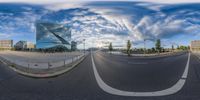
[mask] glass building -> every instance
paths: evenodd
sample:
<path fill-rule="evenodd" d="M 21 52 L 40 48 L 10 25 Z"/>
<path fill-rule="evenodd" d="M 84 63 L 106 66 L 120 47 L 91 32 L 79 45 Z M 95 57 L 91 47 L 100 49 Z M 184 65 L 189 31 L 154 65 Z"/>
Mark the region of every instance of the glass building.
<path fill-rule="evenodd" d="M 71 43 L 71 50 L 73 51 L 77 50 L 77 42 L 73 41 Z"/>
<path fill-rule="evenodd" d="M 62 24 L 53 23 L 47 22 L 36 22 L 35 27 L 36 25 L 36 48 L 41 49 L 53 48 L 60 47 L 64 47 L 68 49 L 69 51 L 71 48 L 71 44 L 70 46 L 71 40 L 71 32 L 69 28 L 70 27 L 65 26 Z"/>

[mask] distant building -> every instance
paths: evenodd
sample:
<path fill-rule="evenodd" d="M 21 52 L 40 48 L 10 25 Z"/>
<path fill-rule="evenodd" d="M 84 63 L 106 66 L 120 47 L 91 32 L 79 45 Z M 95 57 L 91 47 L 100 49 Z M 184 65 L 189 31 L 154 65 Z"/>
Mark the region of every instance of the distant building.
<path fill-rule="evenodd" d="M 27 48 L 30 49 L 34 49 L 35 48 L 35 44 L 31 43 L 32 42 L 27 42 Z"/>
<path fill-rule="evenodd" d="M 55 48 L 53 49 L 60 48 L 64 48 L 70 50 L 71 50 L 71 33 L 70 29 L 66 26 L 62 24 L 53 23 L 49 22 L 36 22 L 35 27 L 36 25 L 36 48 L 38 49 L 42 49 Z"/>
<path fill-rule="evenodd" d="M 77 50 L 77 42 L 73 41 L 71 43 L 71 50 L 73 51 Z"/>
<path fill-rule="evenodd" d="M 19 41 L 14 45 L 16 46 L 14 46 L 16 50 L 22 50 L 27 48 L 27 41 Z"/>
<path fill-rule="evenodd" d="M 11 49 L 13 46 L 13 40 L 0 40 L 0 49 Z"/>
<path fill-rule="evenodd" d="M 191 41 L 190 48 L 191 51 L 196 52 L 200 52 L 200 40 L 193 40 L 195 41 Z"/>

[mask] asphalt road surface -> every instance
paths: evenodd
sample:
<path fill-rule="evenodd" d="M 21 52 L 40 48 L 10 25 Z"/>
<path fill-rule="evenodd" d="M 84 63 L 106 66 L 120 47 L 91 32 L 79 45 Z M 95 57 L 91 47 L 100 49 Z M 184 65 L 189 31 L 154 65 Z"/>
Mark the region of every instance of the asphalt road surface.
<path fill-rule="evenodd" d="M 7 66 L 0 62 L 0 100 L 200 100 L 200 60 L 195 55 L 191 54 L 188 67 L 189 68 L 187 77 L 185 78 L 182 77 L 187 65 L 189 53 L 178 55 L 164 57 L 148 58 L 141 58 L 122 56 L 106 54 L 101 52 L 93 52 L 88 55 L 78 66 L 69 72 L 56 77 L 39 79 L 37 78 L 32 78 L 20 75 L 8 68 Z M 110 87 L 115 88 L 113 89 L 124 91 L 146 93 L 144 92 L 161 91 L 172 87 L 180 80 L 185 80 L 185 83 L 181 89 L 175 93 L 169 95 L 159 96 L 124 96 L 110 93 L 104 89 L 105 84 Z M 97 73 L 102 80 L 98 81 Z M 94 68 L 96 68 L 97 72 L 95 75 L 94 71 L 95 72 Z"/>

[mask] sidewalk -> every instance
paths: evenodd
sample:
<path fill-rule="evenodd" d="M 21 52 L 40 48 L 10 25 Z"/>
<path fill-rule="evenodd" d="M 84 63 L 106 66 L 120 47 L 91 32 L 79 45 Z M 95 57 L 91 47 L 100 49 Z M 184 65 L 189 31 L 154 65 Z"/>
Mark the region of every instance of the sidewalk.
<path fill-rule="evenodd" d="M 194 52 L 192 53 L 200 59 L 200 52 Z"/>
<path fill-rule="evenodd" d="M 199 80 L 200 80 L 200 66 L 199 68 L 200 62 L 200 52 L 192 52 L 192 54 L 196 57 L 194 58 L 197 58 L 192 60 L 196 61 L 191 64 L 195 67 L 192 68 L 194 68 L 194 72 Z"/>
<path fill-rule="evenodd" d="M 73 68 L 74 67 L 83 60 L 85 56 L 84 53 L 54 53 L 56 54 L 50 53 L 40 53 L 26 52 L 22 52 L 9 51 L 5 52 L 0 52 L 0 57 L 1 61 L 6 63 L 7 64 L 14 70 L 21 74 L 26 75 L 33 77 L 48 77 L 57 75 L 65 72 Z"/>

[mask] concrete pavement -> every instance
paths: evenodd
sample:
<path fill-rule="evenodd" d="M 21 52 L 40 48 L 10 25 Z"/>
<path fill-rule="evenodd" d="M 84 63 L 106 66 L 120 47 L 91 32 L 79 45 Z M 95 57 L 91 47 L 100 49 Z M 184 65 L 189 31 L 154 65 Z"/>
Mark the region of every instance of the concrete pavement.
<path fill-rule="evenodd" d="M 73 68 L 83 60 L 85 56 L 86 55 L 80 52 L 64 53 L 45 53 L 31 52 L 27 52 L 9 51 L 3 51 L 5 52 L 0 52 L 0 61 L 4 63 L 12 69 L 20 74 L 32 77 L 39 77 L 39 78 L 56 76 L 64 73 L 72 69 Z M 87 52 L 86 54 L 88 54 Z M 50 59 L 52 60 L 49 60 Z"/>
<path fill-rule="evenodd" d="M 76 60 L 77 60 L 82 56 L 84 55 L 83 52 L 72 52 L 56 53 L 46 53 L 32 52 L 28 52 L 12 51 L 2 51 L 4 52 L 0 52 L 0 57 L 1 57 L 7 60 L 12 63 L 20 66 L 38 69 L 46 69 L 50 67 L 53 68 L 59 67 L 64 65 L 65 64 L 69 64 Z"/>

